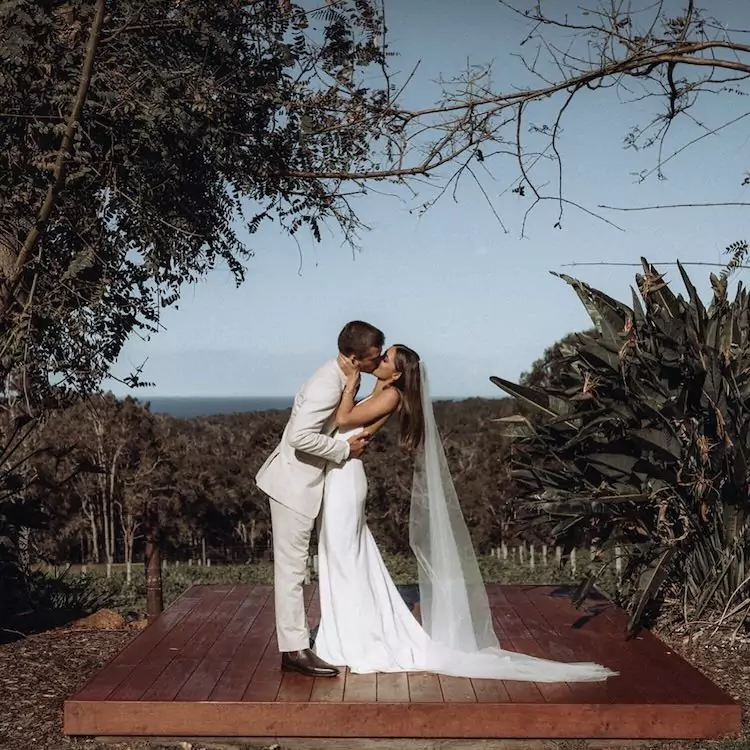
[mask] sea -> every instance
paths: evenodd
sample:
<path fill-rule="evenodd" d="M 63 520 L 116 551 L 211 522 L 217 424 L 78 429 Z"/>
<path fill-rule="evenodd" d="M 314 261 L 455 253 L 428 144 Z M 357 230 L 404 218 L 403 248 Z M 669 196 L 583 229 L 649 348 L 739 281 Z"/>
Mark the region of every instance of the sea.
<path fill-rule="evenodd" d="M 238 413 L 257 412 L 271 410 L 285 410 L 291 408 L 294 396 L 285 397 L 184 397 L 154 396 L 138 398 L 143 402 L 150 403 L 152 413 L 169 415 L 180 418 L 189 418 L 201 416 L 227 415 Z"/>

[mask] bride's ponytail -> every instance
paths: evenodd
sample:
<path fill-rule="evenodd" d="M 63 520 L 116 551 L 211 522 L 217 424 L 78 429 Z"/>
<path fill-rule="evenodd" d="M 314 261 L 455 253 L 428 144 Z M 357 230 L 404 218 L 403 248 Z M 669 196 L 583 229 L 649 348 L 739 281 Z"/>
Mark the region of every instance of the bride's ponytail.
<path fill-rule="evenodd" d="M 413 454 L 422 443 L 424 439 L 424 417 L 422 405 L 422 392 L 420 370 L 420 357 L 415 351 L 403 345 L 395 345 L 396 350 L 395 363 L 396 370 L 402 374 L 394 384 L 402 393 L 401 405 L 399 410 L 400 430 L 399 446 L 409 454 Z"/>

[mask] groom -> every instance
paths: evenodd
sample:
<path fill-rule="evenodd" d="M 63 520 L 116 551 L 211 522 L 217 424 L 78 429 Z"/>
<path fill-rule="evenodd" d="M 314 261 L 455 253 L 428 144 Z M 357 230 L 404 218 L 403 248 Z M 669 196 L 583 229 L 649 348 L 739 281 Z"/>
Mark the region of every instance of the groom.
<path fill-rule="evenodd" d="M 290 418 L 279 443 L 256 475 L 257 486 L 270 498 L 274 560 L 275 608 L 278 647 L 282 655 L 282 670 L 299 672 L 307 676 L 332 677 L 338 675 L 338 669 L 319 658 L 310 648 L 310 637 L 303 599 L 303 585 L 312 528 L 321 506 L 327 463 L 339 464 L 362 455 L 368 439 L 364 436 L 353 436 L 346 442 L 330 437 L 335 428 L 334 416 L 347 380 L 336 358 L 322 366 L 300 389 L 295 397 Z M 365 373 L 372 373 L 380 362 L 385 337 L 380 330 L 365 322 L 353 320 L 343 328 L 338 338 L 339 358 L 347 359 Z"/>

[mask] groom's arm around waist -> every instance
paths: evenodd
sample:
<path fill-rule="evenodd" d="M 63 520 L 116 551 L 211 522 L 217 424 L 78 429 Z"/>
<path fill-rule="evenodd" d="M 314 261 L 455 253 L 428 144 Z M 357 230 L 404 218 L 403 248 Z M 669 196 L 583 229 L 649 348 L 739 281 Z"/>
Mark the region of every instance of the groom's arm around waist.
<path fill-rule="evenodd" d="M 339 381 L 329 381 L 321 379 L 307 384 L 302 394 L 302 400 L 297 411 L 290 420 L 287 438 L 290 445 L 296 450 L 336 463 L 341 463 L 349 457 L 349 444 L 345 441 L 336 440 L 320 432 L 333 413 L 341 398 L 341 387 Z"/>

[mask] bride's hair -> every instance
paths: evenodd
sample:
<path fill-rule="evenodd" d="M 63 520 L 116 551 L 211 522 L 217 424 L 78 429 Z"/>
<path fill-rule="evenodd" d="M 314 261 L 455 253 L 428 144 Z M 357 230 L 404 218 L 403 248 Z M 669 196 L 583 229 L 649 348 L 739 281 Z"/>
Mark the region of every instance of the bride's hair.
<path fill-rule="evenodd" d="M 400 431 L 399 446 L 410 455 L 423 443 L 425 430 L 422 403 L 422 388 L 420 370 L 420 357 L 416 352 L 407 346 L 396 344 L 395 369 L 402 374 L 393 384 L 402 394 L 401 404 L 399 409 Z"/>

